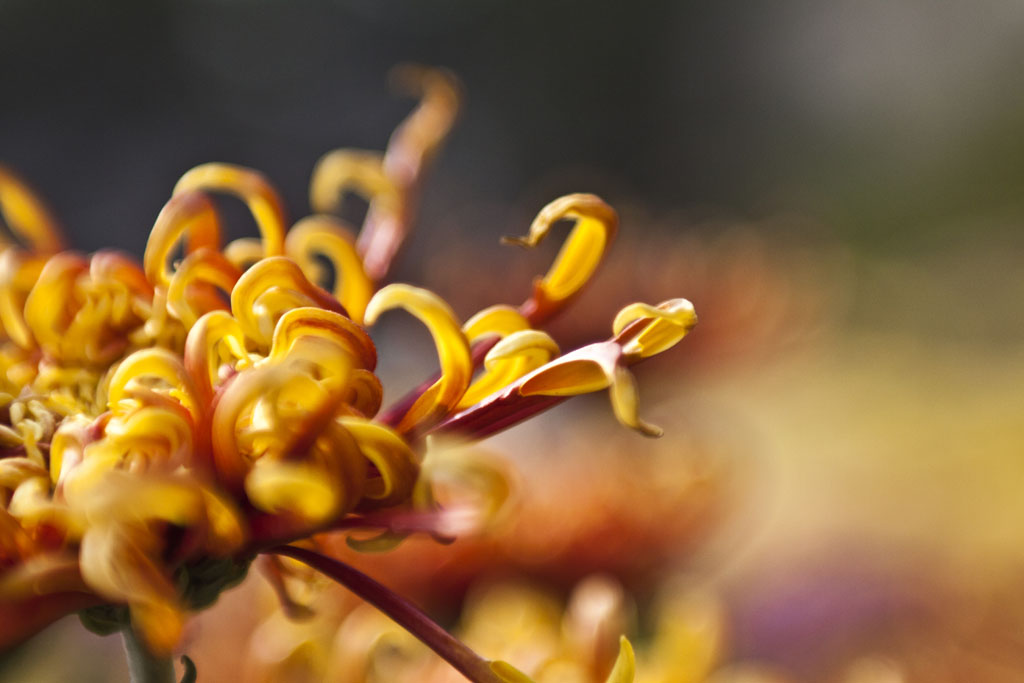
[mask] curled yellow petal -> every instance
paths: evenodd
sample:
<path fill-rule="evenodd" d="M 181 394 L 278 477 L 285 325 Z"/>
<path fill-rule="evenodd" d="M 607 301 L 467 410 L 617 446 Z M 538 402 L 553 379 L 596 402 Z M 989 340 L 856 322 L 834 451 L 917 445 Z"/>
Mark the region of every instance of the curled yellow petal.
<path fill-rule="evenodd" d="M 25 246 L 35 252 L 43 254 L 55 254 L 63 249 L 63 240 L 57 222 L 45 205 L 25 183 L 6 167 L 0 165 L 0 212 L 9 230 L 24 240 Z"/>
<path fill-rule="evenodd" d="M 289 354 L 299 339 L 313 337 L 335 344 L 339 349 L 339 353 L 335 354 L 333 360 L 345 360 L 346 368 L 353 366 L 373 371 L 377 361 L 375 347 L 364 329 L 339 313 L 314 307 L 303 307 L 293 309 L 283 314 L 275 327 L 270 354 L 270 358 L 279 359 Z"/>
<path fill-rule="evenodd" d="M 572 194 L 554 200 L 541 210 L 531 225 L 528 235 L 522 238 L 505 238 L 504 242 L 530 247 L 536 246 L 550 231 L 554 223 L 564 219 L 575 219 L 575 224 L 549 271 L 534 283 L 534 294 L 522 310 L 534 325 L 550 316 L 583 287 L 596 270 L 615 235 L 618 225 L 618 214 L 599 197 L 589 194 Z"/>
<path fill-rule="evenodd" d="M 379 474 L 367 481 L 364 493 L 364 507 L 385 507 L 399 503 L 408 498 L 412 490 L 419 470 L 417 457 L 402 437 L 386 426 L 356 417 L 342 417 L 337 420 L 354 438 L 358 448 L 365 458 L 375 466 Z"/>
<path fill-rule="evenodd" d="M 343 402 L 348 410 L 356 412 L 359 416 L 371 418 L 379 411 L 382 403 L 383 389 L 380 381 L 375 374 L 365 369 L 357 368 L 352 370 L 348 383 L 345 389 L 346 393 Z"/>
<path fill-rule="evenodd" d="M 550 336 L 541 331 L 528 329 L 511 333 L 496 344 L 486 355 L 484 365 L 486 372 L 470 385 L 460 401 L 458 410 L 472 405 L 547 363 L 559 353 L 558 345 Z"/>
<path fill-rule="evenodd" d="M 219 252 L 204 247 L 188 255 L 182 262 L 172 277 L 167 292 L 167 307 L 173 316 L 182 322 L 186 329 L 190 329 L 202 315 L 213 310 L 225 310 L 228 306 L 226 299 L 220 292 L 230 293 L 241 276 L 242 272 Z"/>
<path fill-rule="evenodd" d="M 264 257 L 262 241 L 258 238 L 248 237 L 242 237 L 234 240 L 228 243 L 223 250 L 224 257 L 231 263 L 240 270 L 244 271 Z"/>
<path fill-rule="evenodd" d="M 396 308 L 404 309 L 419 319 L 429 329 L 437 348 L 440 363 L 441 377 L 434 385 L 420 396 L 398 424 L 398 432 L 405 433 L 416 427 L 435 421 L 453 410 L 468 387 L 472 376 L 472 364 L 468 343 L 451 308 L 437 295 L 426 290 L 402 284 L 391 284 L 378 291 L 368 304 L 365 316 L 366 323 L 371 326 L 383 312 Z"/>
<path fill-rule="evenodd" d="M 262 259 L 243 274 L 231 292 L 231 309 L 246 335 L 263 348 L 268 347 L 279 318 L 289 310 L 300 307 L 318 307 L 344 314 L 344 310 L 330 294 L 310 282 L 295 262 L 283 256 Z"/>
<path fill-rule="evenodd" d="M 400 191 L 384 170 L 381 153 L 350 149 L 338 149 L 327 153 L 318 160 L 312 175 L 310 187 L 310 204 L 317 213 L 332 213 L 340 207 L 344 193 L 350 191 L 394 214 L 398 213 L 400 202 Z"/>
<path fill-rule="evenodd" d="M 246 203 L 256 222 L 262 238 L 263 256 L 274 256 L 283 254 L 286 225 L 281 201 L 277 193 L 263 175 L 251 169 L 223 163 L 206 163 L 191 169 L 180 178 L 172 194 L 178 195 L 191 190 L 201 190 L 223 192 L 234 195 Z"/>
<path fill-rule="evenodd" d="M 154 286 L 168 287 L 173 273 L 167 261 L 183 236 L 187 235 L 186 253 L 205 247 L 215 250 L 219 249 L 221 240 L 219 219 L 213 204 L 204 192 L 196 190 L 179 193 L 167 202 L 159 214 L 151 231 L 144 254 L 143 263 L 146 276 Z"/>
<path fill-rule="evenodd" d="M 495 305 L 482 310 L 467 320 L 462 329 L 469 342 L 474 342 L 484 337 L 494 335 L 504 337 L 515 332 L 531 329 L 529 322 L 516 308 L 506 305 Z"/>
<path fill-rule="evenodd" d="M 232 369 L 241 369 L 249 365 L 249 360 L 244 332 L 237 320 L 225 311 L 213 311 L 201 317 L 190 330 L 186 339 L 184 358 L 184 365 L 196 388 L 197 394 L 205 406 L 213 399 L 214 387 L 222 381 L 221 368 L 226 365 Z"/>
<path fill-rule="evenodd" d="M 120 403 L 128 397 L 133 386 L 146 382 L 145 389 L 151 391 L 157 389 L 152 380 L 158 380 L 166 385 L 166 393 L 178 401 L 188 409 L 194 419 L 198 419 L 200 409 L 195 388 L 184 365 L 177 355 L 165 349 L 151 348 L 135 352 L 122 361 L 111 378 L 108 390 L 108 400 L 110 408 L 116 411 Z"/>
<path fill-rule="evenodd" d="M 677 298 L 663 302 L 656 307 L 641 303 L 634 303 L 620 310 L 613 323 L 613 332 L 622 346 L 624 355 L 630 360 L 638 360 L 658 354 L 673 346 L 689 333 L 697 323 L 697 317 L 692 304 L 686 299 Z M 646 324 L 630 330 L 628 338 L 620 336 L 637 320 L 647 320 Z"/>
<path fill-rule="evenodd" d="M 374 285 L 366 273 L 362 261 L 355 248 L 353 236 L 338 219 L 323 215 L 315 215 L 302 219 L 294 225 L 287 235 L 285 246 L 287 255 L 295 260 L 309 279 L 323 286 L 323 282 L 319 272 L 321 268 L 315 257 L 320 254 L 332 264 L 334 284 L 332 292 L 345 308 L 354 321 L 361 322 L 366 306 L 374 291 Z"/>

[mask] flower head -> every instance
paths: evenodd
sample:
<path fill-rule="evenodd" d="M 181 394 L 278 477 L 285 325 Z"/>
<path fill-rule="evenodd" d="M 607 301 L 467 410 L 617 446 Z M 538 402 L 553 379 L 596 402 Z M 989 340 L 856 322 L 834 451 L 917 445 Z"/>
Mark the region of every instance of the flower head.
<path fill-rule="evenodd" d="M 677 343 L 697 321 L 689 303 L 678 298 L 655 306 L 635 304 L 620 311 L 608 340 L 565 354 L 540 327 L 570 301 L 596 270 L 618 227 L 616 213 L 597 196 L 582 194 L 564 196 L 543 208 L 520 245 L 536 246 L 562 218 L 576 222 L 555 262 L 520 306 L 496 305 L 462 323 L 440 296 L 403 283 L 378 287 L 412 222 L 423 173 L 454 120 L 459 91 L 449 74 L 418 68 L 400 72 L 401 81 L 421 95 L 420 104 L 396 131 L 383 155 L 339 149 L 319 161 L 310 184 L 315 214 L 290 226 L 272 184 L 256 171 L 226 164 L 203 164 L 184 174 L 155 221 L 142 263 L 110 250 L 86 256 L 65 250 L 54 221 L 19 179 L 0 168 L 0 211 L 19 244 L 5 244 L 0 255 L 0 401 L 5 412 L 0 436 L 0 601 L 6 612 L 37 614 L 21 631 L 13 623 L 0 629 L 0 644 L 10 643 L 63 612 L 90 607 L 84 618 L 95 627 L 132 625 L 153 652 L 167 653 L 180 642 L 186 610 L 202 607 L 242 575 L 254 554 L 331 529 L 366 527 L 395 540 L 410 531 L 399 521 L 420 514 L 422 530 L 438 532 L 438 506 L 420 475 L 428 435 L 482 439 L 572 395 L 608 389 L 618 420 L 648 435 L 659 431 L 637 417 L 636 387 L 628 367 Z M 436 344 L 440 373 L 383 411 L 376 348 L 366 329 L 392 310 L 404 310 L 424 324 Z M 260 235 L 224 244 L 218 214 L 210 194 L 231 194 L 247 204 Z M 364 195 L 371 206 L 359 236 L 330 213 L 349 190 Z"/>

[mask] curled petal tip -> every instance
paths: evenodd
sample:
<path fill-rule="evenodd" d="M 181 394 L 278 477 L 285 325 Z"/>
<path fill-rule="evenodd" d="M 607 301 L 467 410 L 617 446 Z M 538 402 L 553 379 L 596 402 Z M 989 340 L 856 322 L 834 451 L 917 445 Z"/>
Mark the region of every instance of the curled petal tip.
<path fill-rule="evenodd" d="M 539 212 L 525 237 L 503 237 L 502 243 L 533 247 L 544 239 L 555 223 L 564 219 L 573 219 L 575 224 L 547 273 L 535 282 L 533 295 L 523 306 L 523 311 L 534 325 L 538 324 L 555 313 L 588 282 L 599 265 L 618 228 L 618 215 L 612 208 L 596 195 L 579 193 L 561 197 L 551 202 Z"/>
<path fill-rule="evenodd" d="M 672 347 L 684 338 L 697 325 L 697 316 L 691 301 L 677 297 L 654 306 L 642 303 L 630 304 L 619 311 L 613 323 L 613 331 L 617 341 L 623 346 L 623 352 L 628 359 L 637 360 L 656 355 Z"/>

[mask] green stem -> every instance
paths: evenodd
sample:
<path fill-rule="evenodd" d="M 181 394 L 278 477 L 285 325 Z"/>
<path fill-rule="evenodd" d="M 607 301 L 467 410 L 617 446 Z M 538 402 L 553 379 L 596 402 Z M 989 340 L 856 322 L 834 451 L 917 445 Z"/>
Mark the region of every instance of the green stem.
<path fill-rule="evenodd" d="M 306 564 L 346 587 L 358 596 L 384 613 L 416 637 L 474 683 L 507 683 L 491 669 L 490 663 L 443 629 L 418 608 L 400 596 L 368 576 L 348 565 L 307 549 L 285 545 L 271 548 L 268 552 L 287 556 Z"/>
<path fill-rule="evenodd" d="M 128 626 L 122 632 L 124 646 L 128 661 L 131 683 L 176 683 L 171 659 L 155 657 L 140 639 L 132 627 Z"/>

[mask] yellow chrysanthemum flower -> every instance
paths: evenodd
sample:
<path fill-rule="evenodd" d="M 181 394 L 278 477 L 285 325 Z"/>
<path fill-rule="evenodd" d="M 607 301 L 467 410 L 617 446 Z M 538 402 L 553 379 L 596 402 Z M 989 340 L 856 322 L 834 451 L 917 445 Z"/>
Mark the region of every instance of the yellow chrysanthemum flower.
<path fill-rule="evenodd" d="M 180 642 L 186 611 L 203 607 L 242 576 L 255 554 L 274 551 L 318 567 L 372 601 L 382 601 L 409 627 L 475 680 L 527 680 L 506 664 L 487 664 L 460 645 L 431 631 L 423 615 L 401 608 L 370 579 L 323 564 L 311 549 L 287 545 L 333 529 L 372 529 L 389 543 L 412 531 L 443 532 L 438 504 L 418 480 L 428 437 L 482 438 L 573 395 L 609 388 L 618 420 L 648 435 L 659 431 L 637 417 L 635 384 L 627 366 L 675 345 L 697 321 L 686 300 L 626 307 L 616 318 L 611 339 L 562 355 L 554 340 L 537 328 L 566 305 L 593 275 L 617 229 L 616 213 L 595 195 L 569 194 L 543 208 L 521 244 L 534 246 L 563 218 L 576 222 L 554 264 L 522 305 L 489 308 L 463 324 L 437 294 L 401 283 L 378 287 L 410 226 L 425 169 L 455 119 L 459 88 L 446 72 L 419 68 L 400 71 L 401 82 L 421 95 L 420 104 L 393 135 L 384 155 L 342 150 L 326 154 L 314 171 L 310 192 L 317 214 L 289 227 L 281 201 L 268 180 L 253 170 L 225 164 L 204 164 L 185 173 L 157 218 L 142 262 L 109 250 L 86 256 L 68 251 L 44 205 L 10 172 L 0 168 L 0 211 L 16 242 L 0 246 L 0 518 L 0 647 L 14 642 L 62 614 L 79 609 L 90 627 L 139 633 L 150 653 L 166 655 Z M 409 312 L 427 327 L 437 348 L 441 373 L 384 411 L 376 348 L 366 329 L 394 308 Z M 223 244 L 213 193 L 233 194 L 249 207 L 261 236 Z M 371 207 L 358 237 L 330 213 L 348 190 L 363 194 Z M 632 680 L 631 650 L 626 643 L 611 681 Z"/>

